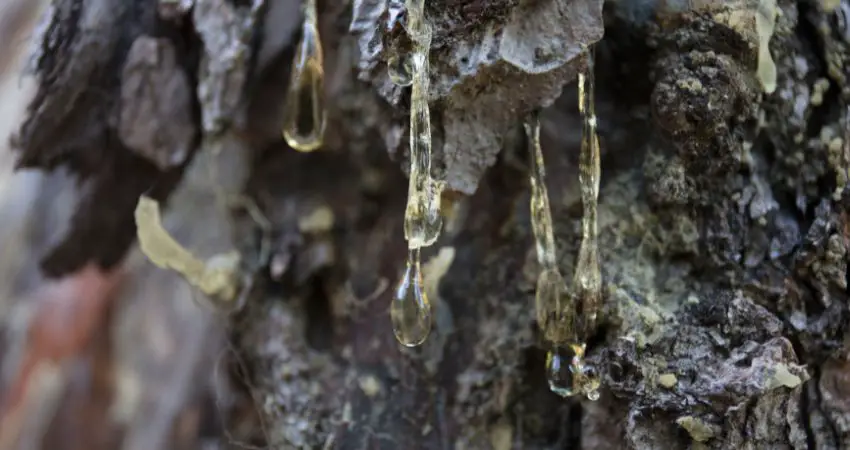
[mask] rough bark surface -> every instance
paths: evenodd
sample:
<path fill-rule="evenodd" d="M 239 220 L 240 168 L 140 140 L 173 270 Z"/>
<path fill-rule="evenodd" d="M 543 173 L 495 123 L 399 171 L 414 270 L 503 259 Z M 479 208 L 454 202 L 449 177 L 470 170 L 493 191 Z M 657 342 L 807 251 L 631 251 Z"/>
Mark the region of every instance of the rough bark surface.
<path fill-rule="evenodd" d="M 440 240 L 422 255 L 436 318 L 431 337 L 420 350 L 400 350 L 390 328 L 388 305 L 407 253 L 401 224 L 405 203 L 406 91 L 390 85 L 384 62 L 393 48 L 403 48 L 399 0 L 319 1 L 329 111 L 326 144 L 318 153 L 298 154 L 283 143 L 279 131 L 293 47 L 298 38 L 297 2 L 292 0 L 54 0 L 37 38 L 33 69 L 40 85 L 16 140 L 20 167 L 69 170 L 81 180 L 81 199 L 68 232 L 42 261 L 46 274 L 63 275 L 92 262 L 111 268 L 130 250 L 135 230 L 132 211 L 143 192 L 163 200 L 177 189 L 168 206 L 192 229 L 191 246 L 210 255 L 233 246 L 241 251 L 250 296 L 241 310 L 229 316 L 227 329 L 264 422 L 263 432 L 271 448 L 407 449 L 708 448 L 847 448 L 850 444 L 850 296 L 848 290 L 850 243 L 850 1 L 631 1 L 603 2 L 592 0 L 434 0 L 426 9 L 435 31 L 431 68 L 436 176 L 449 182 L 446 228 Z M 597 43 L 597 107 L 604 165 L 599 212 L 605 308 L 600 327 L 589 343 L 589 359 L 603 369 L 603 396 L 598 402 L 561 399 L 547 390 L 532 307 L 537 270 L 529 225 L 527 159 L 520 121 L 529 110 L 545 106 L 542 137 L 562 273 L 571 274 L 579 243 L 580 202 L 576 164 L 581 130 L 573 82 L 583 46 Z M 209 206 L 243 193 L 231 217 Z M 771 77 L 759 45 L 769 45 L 777 76 Z"/>

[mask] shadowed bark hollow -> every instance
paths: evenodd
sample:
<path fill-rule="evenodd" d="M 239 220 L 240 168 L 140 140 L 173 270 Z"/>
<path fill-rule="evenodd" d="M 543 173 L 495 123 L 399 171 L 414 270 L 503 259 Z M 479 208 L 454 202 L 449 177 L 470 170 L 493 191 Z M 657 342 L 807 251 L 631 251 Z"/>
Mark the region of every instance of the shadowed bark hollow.
<path fill-rule="evenodd" d="M 404 49 L 401 0 L 318 1 L 325 60 L 328 131 L 321 151 L 296 153 L 281 138 L 282 109 L 299 27 L 299 3 L 293 0 L 53 0 L 35 40 L 32 70 L 40 86 L 15 141 L 20 167 L 50 170 L 64 166 L 78 177 L 82 196 L 68 232 L 43 260 L 44 272 L 59 277 L 93 261 L 107 268 L 120 263 L 135 238 L 133 210 L 142 193 L 163 201 L 174 191 L 239 195 L 229 216 L 206 211 L 216 200 L 188 201 L 176 194 L 167 205 L 172 213 L 187 209 L 197 251 L 210 254 L 237 247 L 250 291 L 243 309 L 229 316 L 228 331 L 265 424 L 271 448 L 408 449 L 714 448 L 837 449 L 850 447 L 849 258 L 850 250 L 850 83 L 850 4 L 849 0 L 611 1 L 585 0 L 433 0 L 425 12 L 433 27 L 430 97 L 436 177 L 448 182 L 445 228 L 440 240 L 422 253 L 427 287 L 434 306 L 434 328 L 424 347 L 400 350 L 392 334 L 388 306 L 407 254 L 402 227 L 406 197 L 408 90 L 390 84 L 385 63 L 394 49 Z M 533 306 L 536 266 L 529 219 L 528 159 L 521 123 L 527 112 L 544 107 L 542 138 L 561 272 L 571 276 L 580 238 L 581 205 L 576 168 L 581 130 L 574 81 L 584 47 L 596 44 L 597 110 L 603 162 L 599 215 L 605 309 L 587 353 L 604 378 L 600 401 L 559 398 L 547 390 Z"/>

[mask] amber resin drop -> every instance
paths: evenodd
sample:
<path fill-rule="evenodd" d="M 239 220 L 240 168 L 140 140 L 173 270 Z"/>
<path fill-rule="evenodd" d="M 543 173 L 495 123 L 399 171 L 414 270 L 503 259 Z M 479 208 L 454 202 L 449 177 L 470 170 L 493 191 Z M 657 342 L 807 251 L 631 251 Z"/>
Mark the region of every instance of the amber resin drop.
<path fill-rule="evenodd" d="M 431 307 L 424 289 L 419 252 L 419 249 L 410 251 L 405 272 L 397 287 L 390 309 L 391 317 L 395 336 L 399 343 L 407 347 L 414 347 L 423 343 L 429 335 L 431 326 Z"/>
<path fill-rule="evenodd" d="M 314 14 L 305 13 L 305 20 L 302 29 L 302 36 L 293 63 L 285 107 L 283 134 L 285 139 L 289 146 L 298 151 L 307 152 L 317 149 L 322 145 L 326 122 L 324 91 L 324 77 L 322 49 Z"/>

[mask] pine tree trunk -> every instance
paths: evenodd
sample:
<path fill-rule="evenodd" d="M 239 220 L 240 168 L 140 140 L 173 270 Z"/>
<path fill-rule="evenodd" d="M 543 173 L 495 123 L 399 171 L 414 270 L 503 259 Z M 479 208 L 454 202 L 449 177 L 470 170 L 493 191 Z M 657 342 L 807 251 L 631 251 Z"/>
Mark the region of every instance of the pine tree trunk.
<path fill-rule="evenodd" d="M 243 306 L 228 316 L 226 329 L 258 407 L 271 448 L 409 449 L 712 448 L 847 448 L 850 444 L 850 363 L 848 359 L 850 220 L 850 4 L 847 0 L 615 1 L 583 0 L 432 0 L 425 7 L 434 32 L 430 57 L 434 176 L 447 182 L 445 228 L 439 241 L 423 253 L 426 282 L 434 309 L 434 329 L 421 349 L 400 349 L 394 338 L 387 310 L 407 255 L 402 223 L 406 199 L 408 91 L 389 82 L 386 61 L 403 43 L 399 0 L 318 1 L 328 118 L 324 147 L 310 154 L 293 151 L 280 136 L 287 85 L 300 32 L 299 4 L 294 0 L 54 0 L 36 40 L 33 68 L 40 85 L 15 142 L 21 168 L 68 168 L 86 184 L 67 235 L 43 258 L 42 267 L 52 277 L 71 273 L 93 261 L 107 268 L 122 263 L 136 236 L 133 212 L 140 194 L 168 202 L 168 217 L 182 243 L 203 258 L 238 248 Z M 596 44 L 597 109 L 603 166 L 599 210 L 604 309 L 587 353 L 604 378 L 601 400 L 564 399 L 549 392 L 534 312 L 535 260 L 529 218 L 528 158 L 521 124 L 527 113 L 543 107 L 543 145 L 560 267 L 569 278 L 579 249 L 581 211 L 577 164 L 581 127 L 574 82 L 584 47 Z"/>

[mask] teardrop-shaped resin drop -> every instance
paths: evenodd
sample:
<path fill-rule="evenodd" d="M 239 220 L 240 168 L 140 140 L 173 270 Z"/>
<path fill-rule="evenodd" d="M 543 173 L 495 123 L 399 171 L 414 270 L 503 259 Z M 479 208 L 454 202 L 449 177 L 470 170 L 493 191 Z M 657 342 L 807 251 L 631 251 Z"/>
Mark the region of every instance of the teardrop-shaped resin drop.
<path fill-rule="evenodd" d="M 314 23 L 306 19 L 303 27 L 302 36 L 294 59 L 285 106 L 283 134 L 285 139 L 289 146 L 298 151 L 309 152 L 319 148 L 322 144 L 326 121 L 326 115 L 324 105 L 324 78 L 322 49 L 317 28 Z"/>
<path fill-rule="evenodd" d="M 560 349 L 555 351 L 548 351 L 546 358 L 546 375 L 550 390 L 554 393 L 563 397 L 569 397 L 576 394 L 575 387 L 575 375 L 572 370 L 572 355 Z"/>
<path fill-rule="evenodd" d="M 391 317 L 395 336 L 399 343 L 408 347 L 414 347 L 420 345 L 427 339 L 431 326 L 431 307 L 424 289 L 419 256 L 419 249 L 410 251 L 405 272 L 397 287 L 390 309 Z"/>
<path fill-rule="evenodd" d="M 584 360 L 585 344 L 573 344 L 553 348 L 547 353 L 545 370 L 550 390 L 554 393 L 563 397 L 568 397 L 583 394 L 591 401 L 599 400 L 599 393 L 600 379 L 599 375 L 594 367 L 586 364 Z"/>

